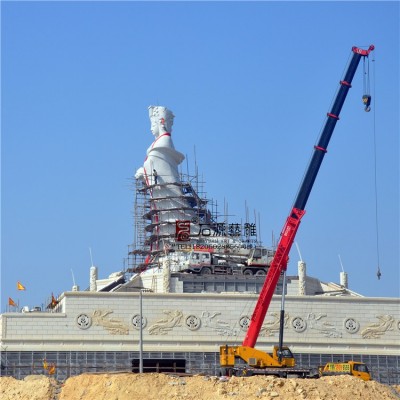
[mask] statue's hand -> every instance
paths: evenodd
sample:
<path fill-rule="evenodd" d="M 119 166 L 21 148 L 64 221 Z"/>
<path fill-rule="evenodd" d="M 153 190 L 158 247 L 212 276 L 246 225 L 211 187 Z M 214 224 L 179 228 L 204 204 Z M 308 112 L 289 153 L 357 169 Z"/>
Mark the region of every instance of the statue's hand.
<path fill-rule="evenodd" d="M 143 182 L 145 178 L 144 177 L 144 169 L 145 168 L 141 167 L 136 171 L 135 178 L 138 179 L 143 180 Z"/>

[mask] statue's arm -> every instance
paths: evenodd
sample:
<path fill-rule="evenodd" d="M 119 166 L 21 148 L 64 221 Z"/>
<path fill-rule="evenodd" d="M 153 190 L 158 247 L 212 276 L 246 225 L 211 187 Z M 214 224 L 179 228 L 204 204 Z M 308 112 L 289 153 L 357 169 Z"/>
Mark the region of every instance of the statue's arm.
<path fill-rule="evenodd" d="M 136 171 L 135 176 L 135 177 L 138 181 L 139 180 L 145 181 L 145 178 L 144 169 L 145 168 L 141 167 Z"/>

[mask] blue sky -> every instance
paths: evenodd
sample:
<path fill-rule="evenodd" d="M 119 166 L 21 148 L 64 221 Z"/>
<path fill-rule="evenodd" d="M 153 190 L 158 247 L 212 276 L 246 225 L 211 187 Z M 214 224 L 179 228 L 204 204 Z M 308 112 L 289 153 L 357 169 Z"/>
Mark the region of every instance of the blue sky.
<path fill-rule="evenodd" d="M 101 278 L 121 269 L 133 236 L 133 203 L 132 178 L 152 140 L 147 110 L 149 104 L 167 106 L 176 114 L 173 137 L 176 148 L 188 156 L 190 169 L 194 170 L 194 150 L 207 195 L 222 204 L 227 201 L 232 220 L 239 221 L 245 217 L 245 203 L 262 216 L 260 229 L 264 245 L 270 245 L 272 235 L 278 236 L 289 212 L 302 177 L 354 45 L 377 47 L 370 61 L 373 110 L 366 114 L 361 103 L 363 70 L 360 65 L 309 200 L 297 239 L 309 275 L 338 283 L 341 269 L 338 253 L 349 275 L 349 288 L 367 296 L 399 297 L 399 2 L 7 2 L 1 2 L 1 224 L 1 311 L 5 311 L 9 296 L 22 305 L 41 305 L 52 292 L 56 295 L 72 287 L 71 269 L 81 290 L 89 287 L 90 247 Z M 296 275 L 298 255 L 293 247 L 288 272 Z M 375 196 L 378 200 L 379 254 L 377 248 Z M 17 280 L 28 288 L 24 293 L 16 291 Z M 378 254 L 382 278 L 377 281 Z"/>

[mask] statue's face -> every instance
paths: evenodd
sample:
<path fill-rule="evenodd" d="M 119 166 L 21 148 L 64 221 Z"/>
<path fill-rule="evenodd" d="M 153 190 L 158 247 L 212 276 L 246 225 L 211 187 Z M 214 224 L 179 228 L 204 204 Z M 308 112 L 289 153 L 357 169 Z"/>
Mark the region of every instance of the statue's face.
<path fill-rule="evenodd" d="M 151 124 L 151 131 L 156 138 L 161 134 L 165 132 L 171 132 L 173 121 L 173 115 L 171 111 L 164 107 L 151 106 L 149 109 L 149 113 Z"/>
<path fill-rule="evenodd" d="M 160 130 L 159 131 L 159 126 L 160 122 L 158 116 L 152 116 L 150 120 L 151 120 L 151 130 L 152 134 L 156 137 L 159 136 Z"/>

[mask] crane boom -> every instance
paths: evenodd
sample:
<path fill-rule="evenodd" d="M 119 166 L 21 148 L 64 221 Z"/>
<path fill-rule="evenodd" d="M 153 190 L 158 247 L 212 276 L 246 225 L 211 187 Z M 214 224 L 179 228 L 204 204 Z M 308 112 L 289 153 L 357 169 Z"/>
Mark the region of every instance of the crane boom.
<path fill-rule="evenodd" d="M 314 151 L 310 162 L 291 211 L 284 225 L 273 261 L 272 261 L 257 303 L 250 321 L 250 324 L 242 345 L 253 348 L 258 338 L 260 330 L 267 312 L 280 276 L 282 272 L 286 270 L 290 250 L 292 246 L 302 218 L 305 213 L 305 207 L 320 167 L 327 150 L 328 145 L 337 122 L 352 81 L 360 61 L 362 57 L 368 57 L 369 53 L 375 48 L 372 44 L 366 51 L 356 47 L 352 48 L 353 55 L 343 79 L 340 83 L 340 87 L 337 94 L 331 110 L 327 115 L 327 119 L 317 144 L 314 147 Z"/>

